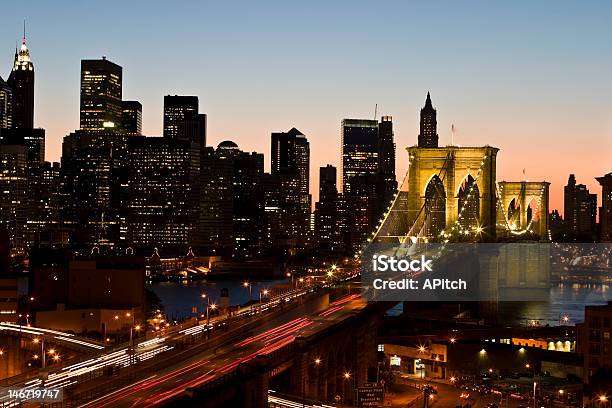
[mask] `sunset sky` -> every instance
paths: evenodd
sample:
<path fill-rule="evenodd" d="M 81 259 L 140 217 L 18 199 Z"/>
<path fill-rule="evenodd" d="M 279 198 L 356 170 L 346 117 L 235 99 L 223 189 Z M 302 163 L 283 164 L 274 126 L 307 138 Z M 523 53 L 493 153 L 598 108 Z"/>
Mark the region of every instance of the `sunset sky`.
<path fill-rule="evenodd" d="M 406 146 L 416 144 L 419 111 L 429 90 L 437 110 L 441 145 L 450 144 L 450 127 L 456 124 L 455 142 L 462 145 L 491 145 L 501 148 L 498 158 L 498 180 L 521 180 L 524 167 L 528 179 L 551 181 L 551 208 L 562 208 L 562 189 L 570 172 L 600 196 L 601 190 L 594 178 L 612 170 L 612 2 L 528 1 L 497 2 L 481 1 L 418 2 L 414 1 L 174 1 L 112 1 L 84 2 L 55 0 L 6 2 L 0 16 L 0 77 L 7 79 L 16 43 L 21 37 L 23 19 L 27 19 L 27 38 L 36 72 L 36 100 L 35 125 L 47 129 L 47 160 L 60 160 L 62 137 L 78 127 L 80 59 L 106 57 L 123 67 L 123 98 L 142 101 L 144 134 L 161 135 L 164 94 L 199 95 L 201 111 L 209 115 L 208 144 L 215 145 L 224 140 L 233 139 L 243 150 L 265 152 L 267 170 L 270 165 L 270 133 L 296 127 L 309 137 L 311 148 L 311 191 L 318 189 L 318 168 L 328 163 L 340 165 L 340 123 L 342 118 L 373 118 L 376 103 L 379 115 L 393 115 L 397 148 L 397 173 L 399 179 L 407 166 Z"/>

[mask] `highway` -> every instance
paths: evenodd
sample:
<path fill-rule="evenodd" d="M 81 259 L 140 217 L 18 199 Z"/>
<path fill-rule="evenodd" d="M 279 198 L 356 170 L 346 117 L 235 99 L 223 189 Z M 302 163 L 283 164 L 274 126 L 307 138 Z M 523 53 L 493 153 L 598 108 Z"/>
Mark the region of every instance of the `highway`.
<path fill-rule="evenodd" d="M 324 310 L 284 322 L 282 317 L 261 325 L 257 329 L 245 334 L 240 340 L 235 340 L 214 349 L 209 349 L 176 363 L 127 385 L 80 406 L 83 407 L 147 407 L 158 406 L 186 392 L 188 388 L 195 387 L 218 377 L 233 372 L 241 363 L 246 363 L 261 355 L 269 354 L 292 343 L 296 337 L 315 332 L 337 322 L 348 314 L 365 306 L 359 295 L 350 295 L 331 303 Z"/>
<path fill-rule="evenodd" d="M 96 352 L 89 358 L 52 367 L 39 373 L 31 372 L 22 380 L 11 381 L 11 387 L 24 389 L 59 388 L 64 390 L 64 400 L 85 402 L 95 397 L 96 402 L 85 406 L 120 406 L 125 401 L 137 401 L 140 407 L 158 405 L 183 393 L 186 389 L 232 372 L 242 363 L 250 361 L 258 355 L 270 353 L 292 343 L 295 337 L 310 330 L 316 330 L 326 321 L 332 321 L 346 311 L 364 303 L 359 301 L 359 295 L 355 294 L 330 304 L 312 315 L 304 311 L 292 312 L 310 298 L 322 296 L 329 288 L 357 277 L 357 269 L 347 269 L 342 274 L 338 270 L 332 279 L 336 282 L 314 280 L 269 298 L 263 302 L 243 307 L 230 316 L 226 315 L 181 325 L 171 326 L 164 330 L 138 339 L 134 345 L 125 344 L 109 349 L 97 343 L 68 334 L 52 330 L 16 325 L 2 325 L 1 330 L 21 330 L 23 334 L 35 337 L 42 336 Z M 0 396 L 0 407 L 7 408 L 25 404 L 7 396 Z M 112 405 L 105 405 L 110 398 Z"/>

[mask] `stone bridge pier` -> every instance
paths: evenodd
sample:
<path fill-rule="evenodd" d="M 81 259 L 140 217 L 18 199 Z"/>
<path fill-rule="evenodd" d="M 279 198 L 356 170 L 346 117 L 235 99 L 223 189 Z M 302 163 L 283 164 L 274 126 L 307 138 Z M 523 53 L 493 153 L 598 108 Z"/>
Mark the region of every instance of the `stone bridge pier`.
<path fill-rule="evenodd" d="M 394 303 L 374 302 L 341 315 L 333 317 L 313 317 L 314 323 L 292 342 L 266 355 L 259 355 L 253 360 L 240 366 L 233 372 L 201 385 L 190 389 L 180 402 L 185 407 L 211 408 L 233 406 L 249 408 L 268 408 L 268 389 L 288 394 L 297 400 L 303 399 L 334 402 L 339 401 L 346 404 L 353 404 L 355 397 L 355 389 L 364 383 L 376 380 L 377 354 L 377 330 L 383 315 Z"/>
<path fill-rule="evenodd" d="M 372 376 L 376 376 L 377 358 L 377 330 L 381 314 L 361 313 L 358 320 L 353 318 L 322 332 L 316 333 L 310 336 L 295 338 L 295 356 L 290 370 L 290 390 L 291 394 L 309 399 L 327 401 L 341 401 L 345 403 L 352 403 L 354 399 L 355 389 L 364 383 L 372 380 Z"/>

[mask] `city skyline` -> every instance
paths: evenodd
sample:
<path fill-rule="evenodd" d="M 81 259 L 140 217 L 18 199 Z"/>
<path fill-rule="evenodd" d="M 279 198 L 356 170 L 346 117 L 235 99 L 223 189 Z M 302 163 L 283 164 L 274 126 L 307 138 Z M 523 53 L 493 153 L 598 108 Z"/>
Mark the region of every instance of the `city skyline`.
<path fill-rule="evenodd" d="M 270 134 L 297 127 L 308 137 L 311 145 L 310 190 L 315 202 L 318 196 L 318 168 L 329 163 L 339 167 L 341 119 L 348 118 L 373 119 L 375 103 L 379 114 L 393 116 L 397 157 L 396 173 L 400 180 L 408 164 L 405 147 L 415 145 L 419 131 L 419 113 L 429 90 L 437 112 L 441 147 L 450 143 L 450 124 L 456 125 L 455 143 L 462 145 L 490 145 L 499 147 L 498 180 L 521 180 L 525 168 L 527 179 L 551 181 L 551 208 L 562 209 L 563 188 L 570 173 L 600 196 L 601 191 L 595 177 L 608 173 L 612 133 L 610 83 L 595 80 L 612 66 L 604 41 L 611 28 L 605 26 L 605 10 L 584 10 L 568 3 L 559 4 L 551 16 L 542 4 L 524 14 L 520 5 L 485 7 L 472 15 L 454 7 L 414 6 L 410 13 L 404 5 L 395 4 L 393 16 L 384 9 L 363 7 L 359 10 L 345 10 L 337 3 L 327 8 L 310 6 L 303 18 L 314 17 L 320 32 L 289 30 L 286 39 L 275 35 L 288 28 L 287 18 L 298 15 L 300 10 L 267 5 L 233 14 L 228 10 L 191 4 L 158 15 L 155 5 L 147 10 L 126 4 L 111 37 L 105 38 L 102 30 L 84 30 L 83 21 L 72 21 L 71 29 L 52 30 L 45 15 L 58 25 L 83 11 L 80 6 L 61 4 L 9 8 L 0 32 L 4 39 L 20 38 L 22 19 L 26 16 L 28 44 L 37 72 L 35 126 L 47 129 L 46 160 L 59 161 L 62 139 L 78 127 L 79 60 L 104 56 L 124 68 L 124 98 L 143 103 L 143 134 L 161 137 L 163 96 L 169 94 L 198 95 L 202 112 L 208 114 L 208 145 L 215 146 L 225 139 L 235 141 L 244 150 L 265 153 L 265 170 L 270 170 Z M 344 20 L 338 29 L 332 25 L 343 11 L 357 22 L 370 21 L 381 30 L 366 37 Z M 0 50 L 0 74 L 6 80 L 12 61 L 13 45 L 6 39 Z M 445 29 L 425 31 L 418 17 L 434 16 Z M 217 26 L 231 17 L 237 31 L 223 31 Z M 435 50 L 418 43 L 423 34 L 440 47 Z M 156 58 L 155 45 L 179 59 Z M 357 49 L 371 45 L 372 57 L 364 61 Z M 146 18 L 159 23 L 158 30 L 143 29 Z M 479 33 L 488 27 L 490 31 L 486 40 Z M 414 64 L 414 56 L 428 62 Z M 576 30 L 566 30 L 569 21 Z"/>

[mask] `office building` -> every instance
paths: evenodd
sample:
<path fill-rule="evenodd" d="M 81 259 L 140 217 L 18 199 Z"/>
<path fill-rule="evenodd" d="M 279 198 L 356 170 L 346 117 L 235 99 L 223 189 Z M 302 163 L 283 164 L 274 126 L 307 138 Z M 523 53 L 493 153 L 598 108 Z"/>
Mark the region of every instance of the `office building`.
<path fill-rule="evenodd" d="M 263 154 L 243 152 L 233 141 L 224 141 L 214 150 L 210 148 L 203 149 L 201 163 L 200 237 L 201 246 L 212 253 L 230 255 L 236 259 L 251 259 L 262 254 L 265 247 L 263 170 L 264 164 Z"/>
<path fill-rule="evenodd" d="M 8 237 L 10 257 L 17 257 L 25 256 L 28 247 L 27 234 L 28 172 L 28 151 L 26 146 L 22 145 L 0 143 L 0 228 L 6 231 Z"/>
<path fill-rule="evenodd" d="M 600 238 L 602 242 L 612 242 L 612 173 L 609 173 L 601 177 L 596 178 L 602 188 L 602 205 L 600 209 Z"/>
<path fill-rule="evenodd" d="M 122 67 L 102 57 L 102 59 L 90 60 L 81 60 L 80 101 L 80 129 L 86 131 L 107 132 L 119 129 L 121 125 L 122 101 Z"/>
<path fill-rule="evenodd" d="M 309 143 L 305 135 L 295 128 L 291 128 L 288 132 L 271 133 L 271 174 L 267 181 L 266 194 L 270 203 L 266 205 L 268 214 L 272 217 L 277 217 L 275 232 L 271 231 L 271 238 L 273 245 L 280 244 L 290 253 L 304 248 L 308 239 L 311 207 L 311 197 L 309 191 L 309 174 L 310 154 Z M 272 208 L 277 208 L 277 214 L 272 214 Z"/>
<path fill-rule="evenodd" d="M 377 186 L 379 178 L 379 124 L 377 120 L 354 119 L 343 119 L 342 124 L 342 167 L 343 199 L 345 214 L 350 217 L 345 220 L 346 224 L 344 233 L 346 241 L 347 249 L 353 250 L 358 248 L 365 241 L 370 230 L 374 223 L 378 206 L 377 201 Z"/>
<path fill-rule="evenodd" d="M 436 108 L 435 110 L 433 107 L 429 91 L 426 98 L 425 106 L 421 109 L 420 118 L 420 132 L 418 136 L 418 147 L 433 148 L 438 147 L 437 120 Z"/>
<path fill-rule="evenodd" d="M 569 237 L 575 239 L 586 239 L 590 241 L 596 238 L 597 232 L 597 226 L 596 222 L 597 212 L 597 194 L 591 194 L 584 184 L 576 184 L 576 180 L 574 174 L 570 174 L 567 185 L 564 188 L 564 212 L 565 226 Z"/>
<path fill-rule="evenodd" d="M 197 185 L 200 169 L 200 149 L 190 142 L 157 137 L 141 137 L 132 137 L 128 140 L 129 170 L 127 212 L 127 244 L 137 248 L 145 248 L 149 251 L 156 247 L 168 249 L 175 253 L 184 253 L 195 238 L 198 213 L 198 198 L 199 189 Z"/>
<path fill-rule="evenodd" d="M 341 140 L 342 146 L 342 187 L 343 193 L 351 195 L 352 179 L 359 176 L 375 174 L 378 170 L 378 120 L 354 119 L 344 119 L 342 122 Z"/>
<path fill-rule="evenodd" d="M 610 356 L 612 352 L 612 301 L 608 301 L 608 305 L 593 305 L 585 307 L 584 323 L 577 325 L 577 347 L 582 353 L 584 357 L 584 383 L 589 384 L 594 383 L 594 377 L 598 376 L 600 381 L 612 368 L 612 360 Z"/>
<path fill-rule="evenodd" d="M 337 208 L 338 202 L 337 179 L 337 174 L 336 167 L 329 165 L 320 168 L 319 177 L 319 199 L 315 207 L 315 235 L 317 238 L 317 244 L 320 250 L 333 252 L 339 248 L 338 212 Z"/>
<path fill-rule="evenodd" d="M 383 116 L 378 126 L 378 167 L 377 194 L 375 213 L 376 218 L 380 218 L 390 204 L 397 189 L 397 183 L 395 171 L 395 161 L 396 147 L 394 141 L 393 124 L 391 116 Z"/>
<path fill-rule="evenodd" d="M 164 100 L 163 136 L 167 138 L 181 140 L 188 140 L 200 144 L 202 147 L 206 145 L 206 114 L 199 114 L 199 102 L 197 96 L 165 95 Z"/>
<path fill-rule="evenodd" d="M 13 96 L 12 91 L 9 85 L 0 77 L 0 129 L 12 128 L 13 108 Z"/>
<path fill-rule="evenodd" d="M 121 127 L 122 131 L 131 136 L 138 136 L 142 135 L 142 106 L 140 102 L 136 101 L 122 101 Z"/>
<path fill-rule="evenodd" d="M 113 247 L 124 241 L 127 230 L 125 212 L 128 189 L 128 166 L 127 141 L 129 137 L 115 132 L 103 132 L 76 131 L 63 139 L 61 172 L 63 201 L 62 217 L 65 226 L 71 229 L 72 233 L 71 241 L 74 246 L 84 250 L 90 250 L 94 247 Z"/>
<path fill-rule="evenodd" d="M 15 53 L 14 65 L 7 81 L 12 90 L 13 96 L 13 122 L 12 127 L 20 129 L 32 129 L 34 126 L 34 68 L 26 42 L 25 33 L 21 45 Z"/>

